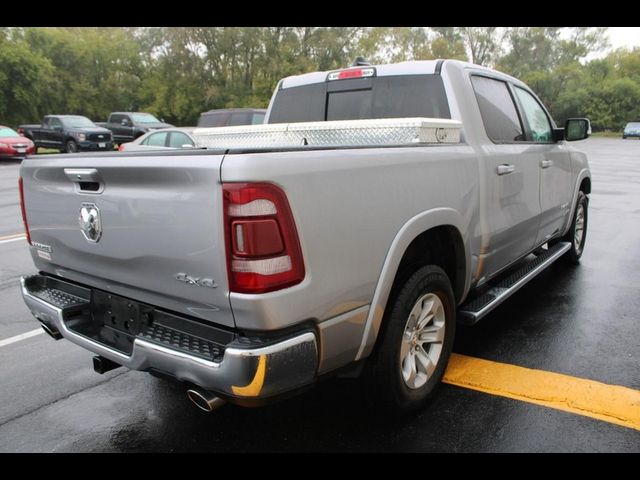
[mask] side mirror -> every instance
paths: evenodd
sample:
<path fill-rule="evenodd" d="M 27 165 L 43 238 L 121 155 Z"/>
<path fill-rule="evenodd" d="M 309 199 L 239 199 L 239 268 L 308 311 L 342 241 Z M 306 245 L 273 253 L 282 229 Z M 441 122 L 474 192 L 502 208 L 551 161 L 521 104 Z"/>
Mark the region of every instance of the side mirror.
<path fill-rule="evenodd" d="M 585 118 L 571 118 L 566 121 L 565 126 L 565 141 L 573 141 L 582 140 L 588 138 L 591 133 L 591 125 L 589 119 Z"/>

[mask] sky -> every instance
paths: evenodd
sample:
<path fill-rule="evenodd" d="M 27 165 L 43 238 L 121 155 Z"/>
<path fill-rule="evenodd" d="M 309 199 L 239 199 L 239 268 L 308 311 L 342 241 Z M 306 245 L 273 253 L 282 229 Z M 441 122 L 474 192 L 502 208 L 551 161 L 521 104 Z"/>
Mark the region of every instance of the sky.
<path fill-rule="evenodd" d="M 640 46 L 640 27 L 609 27 L 608 32 L 609 40 L 612 48 L 626 47 L 631 48 L 635 46 Z"/>

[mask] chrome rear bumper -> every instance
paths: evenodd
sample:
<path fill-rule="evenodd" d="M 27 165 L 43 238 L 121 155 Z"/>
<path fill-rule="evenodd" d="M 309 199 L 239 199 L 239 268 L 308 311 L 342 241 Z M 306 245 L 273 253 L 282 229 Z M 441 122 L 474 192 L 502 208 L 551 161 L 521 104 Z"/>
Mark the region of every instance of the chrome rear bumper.
<path fill-rule="evenodd" d="M 247 399 L 272 397 L 308 385 L 314 381 L 318 365 L 318 352 L 316 336 L 312 331 L 307 331 L 273 343 L 267 342 L 262 346 L 236 340 L 228 344 L 220 361 L 212 361 L 138 337 L 134 339 L 132 353 L 128 355 L 69 329 L 67 323 L 72 313 L 74 319 L 87 314 L 90 296 L 90 289 L 55 279 L 55 289 L 49 288 L 44 296 L 36 285 L 48 276 L 36 275 L 21 278 L 21 289 L 25 303 L 39 321 L 60 332 L 63 337 L 84 348 L 133 370 L 156 370 L 226 396 Z"/>

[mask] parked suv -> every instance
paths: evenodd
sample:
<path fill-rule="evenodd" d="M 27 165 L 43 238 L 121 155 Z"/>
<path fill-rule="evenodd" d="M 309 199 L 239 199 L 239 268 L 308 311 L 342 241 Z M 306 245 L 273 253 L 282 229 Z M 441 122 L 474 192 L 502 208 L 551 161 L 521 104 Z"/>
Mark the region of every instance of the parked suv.
<path fill-rule="evenodd" d="M 240 108 L 234 109 L 222 109 L 206 111 L 201 114 L 198 123 L 197 127 L 218 127 L 244 125 L 259 124 L 263 123 L 266 111 L 265 109 Z"/>

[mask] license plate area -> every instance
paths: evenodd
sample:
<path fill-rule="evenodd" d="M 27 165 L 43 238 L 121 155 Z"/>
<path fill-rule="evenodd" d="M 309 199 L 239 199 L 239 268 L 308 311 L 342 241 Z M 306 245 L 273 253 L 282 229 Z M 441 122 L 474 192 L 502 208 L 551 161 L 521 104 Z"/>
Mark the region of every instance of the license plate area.
<path fill-rule="evenodd" d="M 100 291 L 94 290 L 91 303 L 91 313 L 94 320 L 102 324 L 106 327 L 116 330 L 125 334 L 135 336 L 141 332 L 145 327 L 151 323 L 152 317 L 153 307 L 115 295 Z"/>
<path fill-rule="evenodd" d="M 106 143 L 100 143 L 98 144 L 99 148 L 106 148 Z"/>
<path fill-rule="evenodd" d="M 97 340 L 122 352 L 128 354 L 132 354 L 134 338 L 153 322 L 153 306 L 144 304 L 109 293 L 93 289 L 90 309 L 93 326 L 99 331 Z"/>
<path fill-rule="evenodd" d="M 153 322 L 153 307 L 148 305 L 133 301 L 110 293 L 92 289 L 88 314 L 71 316 L 65 322 L 68 328 L 73 331 L 127 355 L 131 355 L 136 336 Z"/>
<path fill-rule="evenodd" d="M 90 295 L 90 301 L 85 308 L 68 315 L 64 324 L 74 332 L 127 355 L 132 355 L 135 338 L 140 338 L 176 350 L 180 350 L 191 355 L 215 361 L 220 360 L 226 345 L 233 341 L 236 336 L 233 332 L 157 309 L 152 306 L 110 293 L 93 289 Z"/>

